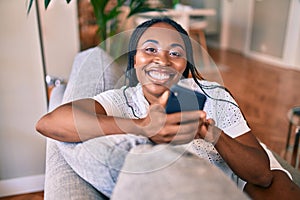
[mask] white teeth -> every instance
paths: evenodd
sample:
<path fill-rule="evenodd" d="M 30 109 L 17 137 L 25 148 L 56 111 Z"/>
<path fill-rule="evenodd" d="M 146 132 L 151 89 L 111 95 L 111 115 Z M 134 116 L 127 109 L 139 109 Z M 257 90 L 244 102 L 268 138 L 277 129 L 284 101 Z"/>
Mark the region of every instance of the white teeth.
<path fill-rule="evenodd" d="M 159 80 L 165 80 L 170 78 L 170 75 L 168 74 L 163 73 L 156 71 L 150 71 L 149 74 L 152 78 Z"/>

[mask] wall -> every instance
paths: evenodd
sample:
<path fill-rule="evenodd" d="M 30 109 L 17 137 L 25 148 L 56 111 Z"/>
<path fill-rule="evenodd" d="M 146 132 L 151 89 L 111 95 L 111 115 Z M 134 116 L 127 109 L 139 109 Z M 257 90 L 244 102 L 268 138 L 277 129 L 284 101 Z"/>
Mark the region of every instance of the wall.
<path fill-rule="evenodd" d="M 299 30 L 298 39 L 298 44 L 297 45 L 298 47 L 296 52 L 298 52 L 299 54 L 300 50 L 300 32 Z M 300 66 L 300 56 L 296 56 L 296 62 L 295 60 L 296 66 Z"/>
<path fill-rule="evenodd" d="M 207 35 L 208 45 L 229 50 L 236 51 L 243 54 L 248 57 L 280 67 L 289 68 L 300 70 L 299 54 L 300 46 L 300 39 L 299 35 L 300 31 L 300 0 L 290 0 L 286 1 L 274 0 L 274 2 L 270 0 L 262 0 L 256 1 L 248 0 L 244 1 L 234 0 L 211 0 L 216 2 L 213 7 L 217 10 L 219 18 L 217 18 L 217 25 L 219 29 L 218 33 L 214 35 Z"/>
<path fill-rule="evenodd" d="M 283 58 L 283 53 L 285 40 L 287 29 L 287 25 L 289 10 L 290 1 L 273 0 L 272 2 L 268 1 L 263 1 L 255 2 L 254 6 L 253 17 L 253 21 L 251 39 L 250 50 L 255 52 L 262 53 L 276 57 Z M 280 15 L 278 15 L 278 12 L 270 12 L 270 10 L 275 11 L 280 11 Z"/>
<path fill-rule="evenodd" d="M 80 48 L 79 37 L 77 11 L 77 0 L 73 0 L 68 5 L 65 0 L 52 0 L 47 10 L 44 9 L 43 4 L 44 0 L 40 0 L 41 19 L 43 24 L 43 34 L 46 58 L 47 70 L 48 74 L 61 77 L 62 78 L 67 79 L 71 70 L 71 66 L 74 56 L 78 52 Z"/>
<path fill-rule="evenodd" d="M 269 0 L 264 0 L 262 1 L 257 1 L 253 2 L 253 11 L 249 31 L 250 29 L 248 45 L 246 48 L 245 54 L 251 58 L 263 61 L 280 67 L 289 68 L 300 70 L 300 65 L 297 64 L 296 60 L 299 54 L 297 44 L 299 44 L 300 18 L 300 0 L 294 0 L 284 1 L 276 0 L 277 4 Z M 276 13 L 280 13 L 279 17 Z"/>
<path fill-rule="evenodd" d="M 289 65 L 294 66 L 295 69 L 299 69 L 300 71 L 300 60 L 299 56 L 300 48 L 300 1 L 298 0 L 291 0 L 289 16 L 289 20 L 287 25 L 288 27 L 287 35 L 285 43 L 285 47 L 284 56 L 283 54 L 284 59 L 288 61 Z"/>
<path fill-rule="evenodd" d="M 26 1 L 14 0 L 0 0 L 0 11 L 1 15 L 0 22 L 0 100 L 0 197 L 15 194 L 43 190 L 45 158 L 45 138 L 40 135 L 36 132 L 34 127 L 36 122 L 46 111 L 46 100 L 44 88 L 42 66 L 35 9 L 34 4 L 29 15 L 26 14 Z M 69 6 L 63 1 L 53 1 L 57 2 L 46 15 L 43 11 L 43 23 L 46 52 L 46 57 L 49 73 L 65 78 L 67 78 L 70 71 L 73 58 L 77 51 L 79 46 L 76 16 L 76 1 Z"/>
<path fill-rule="evenodd" d="M 223 48 L 239 52 L 243 52 L 246 44 L 247 34 L 247 30 L 248 16 L 250 12 L 249 9 L 252 0 L 245 0 L 241 1 L 237 0 L 225 0 L 220 3 L 222 15 L 221 16 L 222 21 L 220 25 L 221 25 L 220 45 L 222 49 Z"/>

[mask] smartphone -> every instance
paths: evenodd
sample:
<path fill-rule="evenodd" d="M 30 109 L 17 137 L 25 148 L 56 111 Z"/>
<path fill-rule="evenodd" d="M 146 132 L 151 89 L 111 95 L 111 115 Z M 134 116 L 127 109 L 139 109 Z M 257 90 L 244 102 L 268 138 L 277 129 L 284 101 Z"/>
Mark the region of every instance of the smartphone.
<path fill-rule="evenodd" d="M 186 88 L 178 85 L 176 84 L 177 85 L 173 85 L 170 89 L 170 94 L 167 102 L 166 109 L 166 113 L 168 114 L 177 112 L 188 111 L 199 110 L 203 110 L 204 105 L 207 97 L 203 94 Z"/>

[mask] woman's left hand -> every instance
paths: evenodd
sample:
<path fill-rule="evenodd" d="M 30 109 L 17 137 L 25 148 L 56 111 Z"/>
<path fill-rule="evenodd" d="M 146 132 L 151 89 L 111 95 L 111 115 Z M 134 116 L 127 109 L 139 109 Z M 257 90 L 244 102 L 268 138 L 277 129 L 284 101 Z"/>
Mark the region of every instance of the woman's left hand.
<path fill-rule="evenodd" d="M 218 139 L 222 132 L 222 130 L 215 126 L 215 121 L 212 119 L 206 119 L 206 114 L 205 116 L 200 118 L 200 120 L 197 135 L 196 137 L 204 139 L 204 140 L 214 144 L 216 143 Z"/>

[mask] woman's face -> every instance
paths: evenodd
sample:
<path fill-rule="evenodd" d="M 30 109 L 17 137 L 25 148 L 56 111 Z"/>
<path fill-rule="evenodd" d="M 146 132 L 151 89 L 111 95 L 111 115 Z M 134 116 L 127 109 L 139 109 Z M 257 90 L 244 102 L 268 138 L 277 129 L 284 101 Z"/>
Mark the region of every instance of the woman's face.
<path fill-rule="evenodd" d="M 157 23 L 148 28 L 143 34 L 140 39 L 137 46 L 137 51 L 135 57 L 135 67 L 138 80 L 142 85 L 143 91 L 146 98 L 150 103 L 160 96 L 166 90 L 179 80 L 187 65 L 186 56 L 186 50 L 183 39 L 180 34 L 175 28 L 170 25 L 166 23 Z"/>

